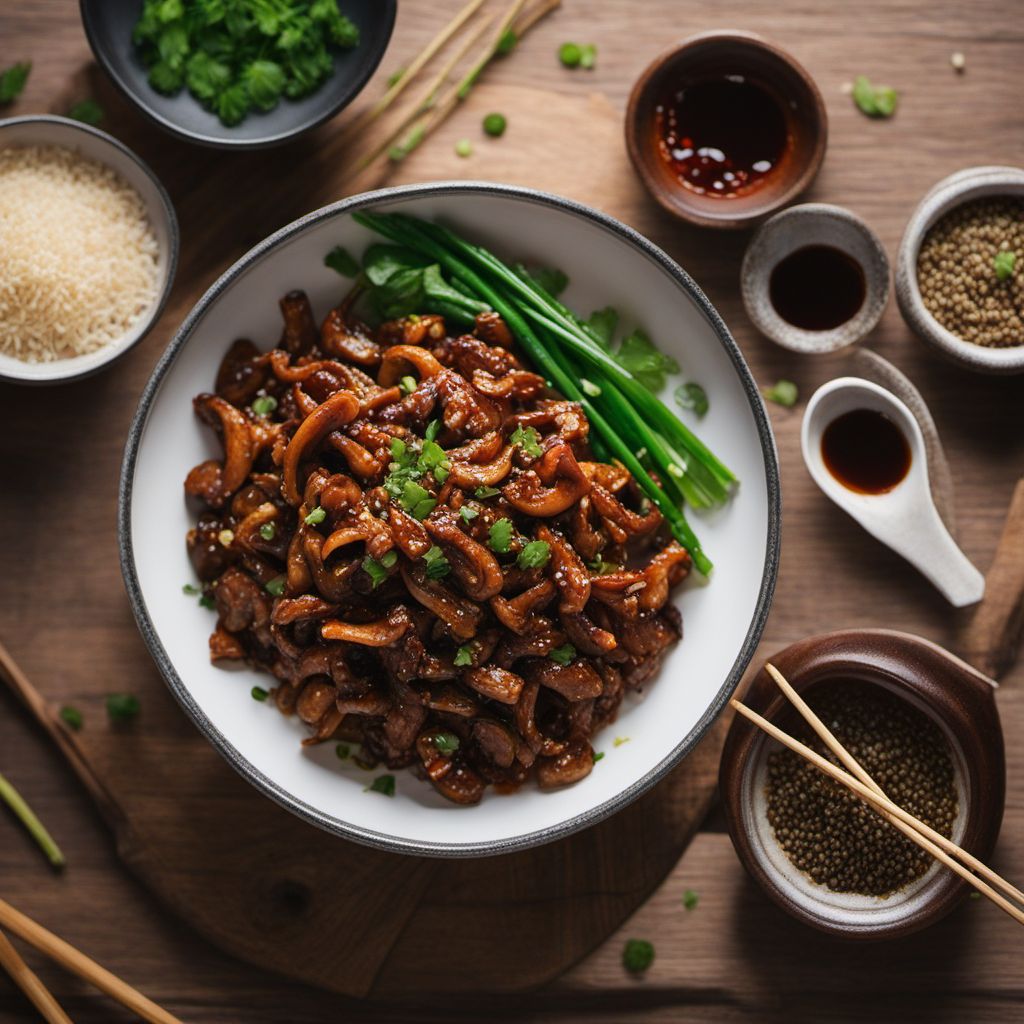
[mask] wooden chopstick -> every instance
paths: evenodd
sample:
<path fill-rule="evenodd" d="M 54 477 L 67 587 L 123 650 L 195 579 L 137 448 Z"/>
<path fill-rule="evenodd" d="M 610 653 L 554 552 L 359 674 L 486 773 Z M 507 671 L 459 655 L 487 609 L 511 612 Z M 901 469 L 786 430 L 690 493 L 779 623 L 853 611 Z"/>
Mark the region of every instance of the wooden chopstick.
<path fill-rule="evenodd" d="M 880 796 L 889 798 L 863 767 L 824 724 L 774 665 L 767 663 L 764 668 L 816 733 L 856 777 Z M 945 836 L 931 828 L 925 823 L 915 819 L 918 823 L 912 826 L 928 839 L 970 867 L 993 885 L 1018 902 L 1024 903 L 1024 893 L 1000 876 L 981 861 Z M 903 832 L 902 827 L 887 813 L 886 818 Z"/>
<path fill-rule="evenodd" d="M 730 703 L 732 707 L 780 743 L 811 762 L 823 772 L 853 791 L 885 817 L 885 811 L 900 823 L 893 821 L 894 826 L 907 825 L 906 831 L 900 829 L 907 837 L 961 877 L 1017 921 L 1024 925 L 1024 913 L 938 846 L 917 830 L 924 825 L 903 809 L 850 774 L 837 767 L 807 746 L 790 736 L 737 699 L 732 699 Z"/>
<path fill-rule="evenodd" d="M 485 0 L 470 0 L 445 27 L 441 29 L 420 53 L 405 69 L 397 79 L 386 91 L 377 102 L 342 130 L 345 137 L 354 136 L 364 129 L 393 103 L 418 73 L 433 57 L 461 28 L 465 22 L 477 12 Z"/>
<path fill-rule="evenodd" d="M 31 919 L 0 898 L 0 925 L 50 957 L 59 964 L 90 983 L 151 1024 L 183 1024 L 180 1020 L 163 1009 L 131 986 Z"/>
<path fill-rule="evenodd" d="M 0 965 L 29 999 L 48 1024 L 74 1024 L 39 978 L 28 966 L 3 932 L 0 932 Z"/>

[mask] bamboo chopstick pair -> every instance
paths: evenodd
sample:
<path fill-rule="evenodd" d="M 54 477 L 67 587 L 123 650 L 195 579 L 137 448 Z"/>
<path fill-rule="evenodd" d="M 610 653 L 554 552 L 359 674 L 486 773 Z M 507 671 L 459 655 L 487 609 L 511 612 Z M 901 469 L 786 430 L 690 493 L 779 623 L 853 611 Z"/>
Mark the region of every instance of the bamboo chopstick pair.
<path fill-rule="evenodd" d="M 122 980 L 4 901 L 0 899 L 0 926 L 46 954 L 63 967 L 76 974 L 119 1002 L 150 1024 L 183 1024 L 179 1020 Z M 0 930 L 0 965 L 22 990 L 48 1024 L 72 1024 L 70 1019 L 38 977 L 26 964 L 4 933 Z"/>
<path fill-rule="evenodd" d="M 956 873 L 1018 922 L 1024 924 L 1024 912 L 995 890 L 1024 905 L 1024 893 L 989 868 L 974 856 L 891 801 L 855 758 L 847 751 L 784 677 L 771 663 L 764 668 L 813 730 L 850 771 L 844 771 L 767 720 L 737 699 L 730 702 L 736 710 L 773 738 L 813 764 L 820 770 L 848 788 L 909 839 Z"/>

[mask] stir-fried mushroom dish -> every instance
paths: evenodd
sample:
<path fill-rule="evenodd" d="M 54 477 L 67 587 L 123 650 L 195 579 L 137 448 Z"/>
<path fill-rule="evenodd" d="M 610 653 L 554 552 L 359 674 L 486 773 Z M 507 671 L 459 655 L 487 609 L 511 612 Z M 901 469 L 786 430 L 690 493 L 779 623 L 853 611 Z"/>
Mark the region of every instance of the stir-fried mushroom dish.
<path fill-rule="evenodd" d="M 511 790 L 534 774 L 542 789 L 577 782 L 593 770 L 592 736 L 615 717 L 625 692 L 644 686 L 682 630 L 668 594 L 690 570 L 690 557 L 623 467 L 591 459 L 587 419 L 577 404 L 563 400 L 517 358 L 513 336 L 497 313 L 481 313 L 472 334 L 451 336 L 439 315 L 412 316 L 369 330 L 343 305 L 331 311 L 318 331 L 306 294 L 292 291 L 281 302 L 285 325 L 277 348 L 263 354 L 247 339 L 234 342 L 221 364 L 214 391 L 194 399 L 195 412 L 218 434 L 225 454 L 194 467 L 184 485 L 202 507 L 187 540 L 191 559 L 219 618 L 209 643 L 212 659 L 243 660 L 277 678 L 273 698 L 281 712 L 297 715 L 311 730 L 305 743 L 358 742 L 363 763 L 413 768 L 443 795 L 458 804 L 476 804 L 489 784 Z"/>

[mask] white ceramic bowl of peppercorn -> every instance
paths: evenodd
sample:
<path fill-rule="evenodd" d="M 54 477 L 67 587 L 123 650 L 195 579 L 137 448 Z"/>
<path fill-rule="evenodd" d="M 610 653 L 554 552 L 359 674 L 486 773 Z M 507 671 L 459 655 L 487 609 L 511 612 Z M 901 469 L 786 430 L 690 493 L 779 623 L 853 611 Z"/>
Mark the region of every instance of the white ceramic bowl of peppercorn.
<path fill-rule="evenodd" d="M 982 860 L 989 858 L 999 832 L 1005 800 L 1005 758 L 993 681 L 929 640 L 892 630 L 835 631 L 798 642 L 769 659 L 893 799 Z M 798 757 L 781 747 L 741 716 L 735 718 L 723 749 L 719 782 L 729 834 L 742 864 L 770 898 L 793 917 L 821 931 L 861 941 L 894 938 L 925 928 L 953 910 L 970 892 L 966 883 L 913 846 L 866 806 Z M 816 747 L 799 715 L 762 668 L 751 684 L 743 701 L 789 733 Z"/>
<path fill-rule="evenodd" d="M 977 372 L 996 374 L 1024 373 L 1024 169 L 1002 166 L 981 166 L 964 169 L 938 182 L 915 209 L 904 232 L 897 260 L 896 293 L 901 312 L 908 325 L 927 343 L 947 357 Z"/>

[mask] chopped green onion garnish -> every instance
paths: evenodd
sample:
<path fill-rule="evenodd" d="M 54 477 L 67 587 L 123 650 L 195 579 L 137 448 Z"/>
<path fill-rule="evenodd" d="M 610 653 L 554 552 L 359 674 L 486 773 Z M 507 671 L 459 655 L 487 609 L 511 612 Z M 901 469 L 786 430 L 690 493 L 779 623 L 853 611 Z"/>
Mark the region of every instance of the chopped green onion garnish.
<path fill-rule="evenodd" d="M 518 567 L 522 569 L 529 569 L 542 567 L 547 563 L 550 557 L 550 548 L 548 543 L 540 540 L 536 540 L 528 542 L 519 553 L 517 560 Z"/>
<path fill-rule="evenodd" d="M 505 132 L 507 125 L 507 120 L 501 113 L 492 113 L 485 116 L 482 123 L 483 129 L 486 134 L 493 137 L 500 137 Z"/>
<path fill-rule="evenodd" d="M 626 743 L 630 742 L 630 737 L 615 737 L 613 744 L 616 748 L 621 746 Z"/>
<path fill-rule="evenodd" d="M 190 583 L 187 583 L 182 586 L 182 591 L 185 595 L 192 596 L 196 596 L 202 593 L 201 589 Z"/>
<path fill-rule="evenodd" d="M 374 589 L 387 580 L 388 574 L 386 567 L 380 562 L 367 555 L 362 562 L 362 569 L 369 575 Z"/>
<path fill-rule="evenodd" d="M 213 597 L 208 594 L 204 593 L 199 597 L 198 604 L 202 607 L 209 610 L 215 610 L 216 606 L 216 603 Z"/>
<path fill-rule="evenodd" d="M 433 545 L 423 556 L 426 566 L 426 574 L 429 579 L 440 579 L 446 577 L 451 571 L 451 567 L 439 546 Z"/>
<path fill-rule="evenodd" d="M 363 791 L 380 793 L 389 797 L 393 797 L 396 789 L 395 776 L 390 774 L 379 776 Z"/>
<path fill-rule="evenodd" d="M 429 441 L 434 441 L 440 431 L 441 425 L 441 420 L 433 420 L 428 425 L 425 431 L 425 439 Z"/>
<path fill-rule="evenodd" d="M 318 506 L 313 509 L 305 516 L 304 521 L 307 525 L 319 525 L 326 519 L 327 515 L 326 511 L 322 507 Z"/>
<path fill-rule="evenodd" d="M 625 944 L 622 957 L 623 966 L 632 973 L 642 973 L 647 971 L 654 961 L 655 953 L 653 945 L 648 940 L 634 939 L 629 939 Z"/>
<path fill-rule="evenodd" d="M 410 375 L 407 375 L 402 377 L 399 383 L 400 389 L 404 394 L 410 394 L 417 390 L 417 383 L 416 378 Z"/>
<path fill-rule="evenodd" d="M 393 549 L 384 553 L 379 560 L 382 565 L 386 568 L 392 568 L 397 563 L 398 557 L 398 553 Z"/>
<path fill-rule="evenodd" d="M 1016 253 L 1008 250 L 1002 250 L 997 253 L 993 260 L 993 264 L 998 281 L 1007 281 L 1013 274 L 1016 261 Z"/>
<path fill-rule="evenodd" d="M 234 540 L 235 535 L 233 531 L 229 529 L 223 529 L 218 532 L 218 540 L 221 545 L 225 547 L 230 547 Z"/>
<path fill-rule="evenodd" d="M 792 407 L 796 404 L 798 397 L 798 388 L 793 382 L 786 380 L 778 380 L 774 386 L 763 391 L 764 399 L 788 408 Z"/>
<path fill-rule="evenodd" d="M 550 651 L 548 657 L 561 666 L 566 666 L 573 661 L 577 653 L 576 649 L 571 643 L 567 643 Z"/>
<path fill-rule="evenodd" d="M 584 393 L 592 397 L 600 396 L 602 392 L 600 386 L 585 378 L 580 378 L 580 386 Z"/>
<path fill-rule="evenodd" d="M 459 139 L 455 145 L 455 154 L 462 158 L 469 158 L 472 154 L 472 143 L 467 139 Z"/>
<path fill-rule="evenodd" d="M 60 848 L 42 823 L 17 790 L 4 776 L 0 774 L 0 801 L 4 802 L 21 822 L 43 852 L 53 867 L 59 869 L 65 865 L 65 858 Z"/>
<path fill-rule="evenodd" d="M 857 76 L 853 85 L 852 96 L 855 104 L 861 112 L 870 117 L 885 118 L 892 116 L 897 106 L 898 96 L 895 90 L 888 86 L 874 86 L 866 76 Z"/>
<path fill-rule="evenodd" d="M 251 697 L 258 702 L 265 702 L 269 696 L 269 692 L 261 686 L 253 686 L 251 690 Z"/>
<path fill-rule="evenodd" d="M 594 752 L 593 757 L 593 763 L 596 763 L 605 757 L 604 752 Z"/>
<path fill-rule="evenodd" d="M 126 723 L 131 721 L 138 715 L 140 708 L 140 703 L 137 697 L 131 694 L 111 694 L 106 699 L 106 708 L 108 715 L 113 722 L 120 723 Z"/>
<path fill-rule="evenodd" d="M 274 539 L 276 532 L 276 527 L 274 522 L 266 522 L 260 526 L 259 531 L 260 535 L 263 539 L 268 541 Z"/>
<path fill-rule="evenodd" d="M 584 69 L 594 69 L 596 62 L 596 56 L 597 50 L 595 44 L 586 44 L 581 47 L 579 66 Z"/>
<path fill-rule="evenodd" d="M 491 497 L 499 495 L 501 493 L 499 489 L 494 487 L 482 485 L 474 490 L 474 495 L 477 499 L 484 500 Z"/>
<path fill-rule="evenodd" d="M 468 666 L 472 664 L 472 649 L 470 645 L 465 645 L 459 647 L 454 658 L 454 665 L 459 666 Z"/>
<path fill-rule="evenodd" d="M 260 416 L 267 416 L 277 408 L 278 402 L 274 396 L 268 395 L 261 395 L 254 399 L 251 405 L 253 412 Z"/>
<path fill-rule="evenodd" d="M 489 547 L 497 553 L 508 553 L 513 533 L 513 526 L 510 520 L 503 517 L 491 525 L 489 532 Z"/>
<path fill-rule="evenodd" d="M 336 755 L 339 760 L 345 760 L 349 758 L 351 754 L 351 749 L 348 743 L 338 743 L 335 749 Z"/>
<path fill-rule="evenodd" d="M 479 515 L 478 511 L 467 505 L 463 505 L 460 510 L 460 516 L 464 522 L 468 524 Z"/>
<path fill-rule="evenodd" d="M 580 46 L 575 43 L 568 42 L 562 44 L 558 51 L 558 57 L 560 61 L 565 67 L 574 68 L 580 65 L 582 54 Z"/>
<path fill-rule="evenodd" d="M 279 575 L 265 584 L 266 591 L 275 597 L 280 597 L 283 593 L 286 583 L 286 577 L 283 575 Z"/>
<path fill-rule="evenodd" d="M 68 727 L 74 731 L 78 731 L 82 728 L 83 722 L 83 716 L 80 710 L 74 706 L 66 705 L 59 710 L 59 717 Z"/>
<path fill-rule="evenodd" d="M 684 906 L 687 911 L 692 911 L 698 904 L 699 898 L 697 893 L 693 889 L 688 889 L 683 893 L 682 901 Z"/>

